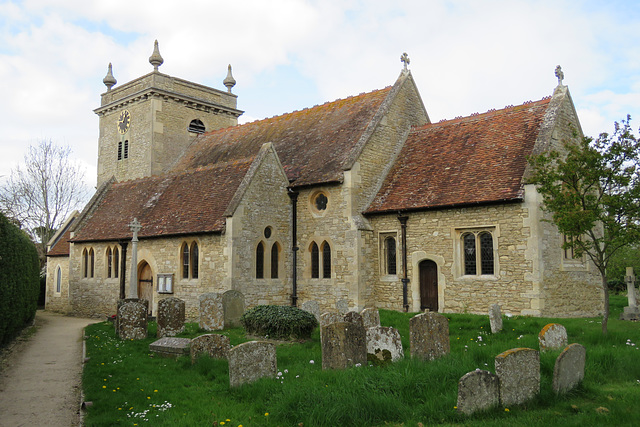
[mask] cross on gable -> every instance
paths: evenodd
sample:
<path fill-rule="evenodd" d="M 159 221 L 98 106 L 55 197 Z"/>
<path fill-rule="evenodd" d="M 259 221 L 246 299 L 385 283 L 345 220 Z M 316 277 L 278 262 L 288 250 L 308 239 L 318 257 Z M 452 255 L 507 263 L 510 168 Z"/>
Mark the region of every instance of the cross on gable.
<path fill-rule="evenodd" d="M 128 225 L 130 229 L 136 236 L 139 231 L 140 231 L 142 227 L 140 223 L 137 219 L 138 218 L 134 218 L 132 222 L 129 224 Z"/>
<path fill-rule="evenodd" d="M 410 64 L 410 60 L 408 55 L 405 51 L 401 56 L 400 59 L 404 64 L 404 70 L 406 71 L 408 70 L 407 66 Z"/>

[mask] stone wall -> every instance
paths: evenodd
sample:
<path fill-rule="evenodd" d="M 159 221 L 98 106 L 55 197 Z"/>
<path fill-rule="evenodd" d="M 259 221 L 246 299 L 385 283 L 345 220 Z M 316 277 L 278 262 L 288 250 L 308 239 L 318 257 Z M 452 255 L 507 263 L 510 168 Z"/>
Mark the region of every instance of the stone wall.
<path fill-rule="evenodd" d="M 46 285 L 45 304 L 45 309 L 53 312 L 66 313 L 70 311 L 69 294 L 69 257 L 65 256 L 47 257 Z M 57 273 L 59 267 L 61 274 L 60 292 L 57 292 Z"/>
<path fill-rule="evenodd" d="M 154 315 L 157 311 L 157 304 L 160 299 L 174 296 L 185 301 L 186 318 L 194 321 L 198 316 L 199 305 L 198 296 L 206 292 L 221 292 L 228 289 L 224 285 L 226 274 L 225 236 L 220 235 L 205 235 L 178 237 L 159 239 L 142 239 L 138 244 L 138 267 L 146 263 L 150 265 L 154 284 L 153 301 L 149 301 Z M 94 243 L 72 244 L 71 256 L 72 262 L 70 286 L 73 312 L 77 315 L 96 317 L 115 314 L 116 304 L 120 294 L 120 278 L 107 278 L 106 265 L 106 246 L 115 247 L 115 242 Z M 199 250 L 199 274 L 197 279 L 182 279 L 181 248 L 184 242 L 190 244 L 197 241 Z M 82 272 L 82 252 L 84 248 L 93 248 L 95 253 L 95 269 L 93 278 L 84 278 Z M 173 294 L 161 294 L 157 292 L 157 274 L 173 274 Z M 127 251 L 125 283 L 126 295 L 128 295 L 131 263 L 131 244 L 128 244 Z"/>

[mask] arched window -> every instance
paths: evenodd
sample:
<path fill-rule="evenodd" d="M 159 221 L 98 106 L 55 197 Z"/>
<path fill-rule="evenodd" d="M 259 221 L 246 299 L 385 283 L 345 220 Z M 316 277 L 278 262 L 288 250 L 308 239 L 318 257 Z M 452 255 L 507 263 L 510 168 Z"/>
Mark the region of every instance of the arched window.
<path fill-rule="evenodd" d="M 265 250 L 264 245 L 261 241 L 257 246 L 256 251 L 256 278 L 259 279 L 263 279 L 264 277 L 264 254 Z"/>
<path fill-rule="evenodd" d="M 198 278 L 198 273 L 199 273 L 198 269 L 199 261 L 199 251 L 198 246 L 196 242 L 194 242 L 191 246 L 191 270 L 192 274 L 191 277 L 195 279 L 196 278 Z"/>
<path fill-rule="evenodd" d="M 463 236 L 464 265 L 465 275 L 476 275 L 476 252 L 475 235 L 472 233 L 468 233 Z"/>
<path fill-rule="evenodd" d="M 119 266 L 120 268 L 119 251 L 117 246 L 116 246 L 113 251 L 114 269 L 114 278 L 118 278 L 119 276 Z"/>
<path fill-rule="evenodd" d="M 58 265 L 56 277 L 56 292 L 59 293 L 61 292 L 61 269 Z"/>
<path fill-rule="evenodd" d="M 480 246 L 481 268 L 481 274 L 486 275 L 494 275 L 494 263 L 493 244 L 493 240 L 491 234 L 487 232 L 479 234 Z"/>
<path fill-rule="evenodd" d="M 92 278 L 94 277 L 95 257 L 94 251 L 92 247 L 89 251 L 89 262 L 90 276 L 88 276 Z"/>
<path fill-rule="evenodd" d="M 386 261 L 386 274 L 393 275 L 397 274 L 396 251 L 396 239 L 390 236 L 385 239 Z"/>
<path fill-rule="evenodd" d="M 83 264 L 82 265 L 83 273 L 83 277 L 86 278 L 88 277 L 89 268 L 88 261 L 88 252 L 86 248 L 83 251 L 82 256 L 82 260 Z"/>
<path fill-rule="evenodd" d="M 311 248 L 310 253 L 311 251 L 311 277 L 314 278 L 319 278 L 319 264 L 320 266 L 319 259 L 319 250 L 318 245 L 314 242 L 312 242 Z"/>
<path fill-rule="evenodd" d="M 331 278 L 331 252 L 330 245 L 326 241 L 322 243 L 323 263 L 323 278 Z"/>
<path fill-rule="evenodd" d="M 279 266 L 278 264 L 279 260 L 279 248 L 277 243 L 273 243 L 271 250 L 271 278 L 278 278 L 278 274 Z"/>
<path fill-rule="evenodd" d="M 108 246 L 106 254 L 107 274 L 107 278 L 111 278 L 112 277 L 113 259 L 112 249 Z"/>
<path fill-rule="evenodd" d="M 189 270 L 190 254 L 189 247 L 187 243 L 183 243 L 182 250 L 181 249 L 182 255 L 182 278 L 187 279 L 189 278 Z"/>
<path fill-rule="evenodd" d="M 201 120 L 197 119 L 193 119 L 190 123 L 188 127 L 188 132 L 198 133 L 199 134 L 204 133 L 206 129 L 204 124 Z"/>

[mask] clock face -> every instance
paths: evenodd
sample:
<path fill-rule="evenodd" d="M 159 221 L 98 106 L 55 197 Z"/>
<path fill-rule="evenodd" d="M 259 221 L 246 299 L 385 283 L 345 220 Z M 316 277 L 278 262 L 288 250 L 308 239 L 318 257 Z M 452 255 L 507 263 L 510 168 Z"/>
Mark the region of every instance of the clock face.
<path fill-rule="evenodd" d="M 128 110 L 125 110 L 120 113 L 120 115 L 118 119 L 117 126 L 119 133 L 124 134 L 129 130 L 129 128 L 131 121 L 131 116 Z"/>

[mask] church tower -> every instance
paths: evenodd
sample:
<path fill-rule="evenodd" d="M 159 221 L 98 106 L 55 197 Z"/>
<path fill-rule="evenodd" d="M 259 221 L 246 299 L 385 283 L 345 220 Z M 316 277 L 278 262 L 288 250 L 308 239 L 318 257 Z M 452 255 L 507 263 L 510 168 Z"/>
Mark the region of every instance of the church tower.
<path fill-rule="evenodd" d="M 237 96 L 230 91 L 235 84 L 229 64 L 227 76 L 223 83 L 227 88 L 227 92 L 166 75 L 157 70 L 164 61 L 159 52 L 157 40 L 154 49 L 149 61 L 154 68 L 151 73 L 117 87 L 113 88 L 117 82 L 113 75 L 111 63 L 103 81 L 108 90 L 101 95 L 101 106 L 93 111 L 99 116 L 98 171 L 97 183 L 98 187 L 113 176 L 119 181 L 127 180 L 166 173 L 199 133 L 237 125 L 237 118 L 244 112 L 237 109 Z"/>

